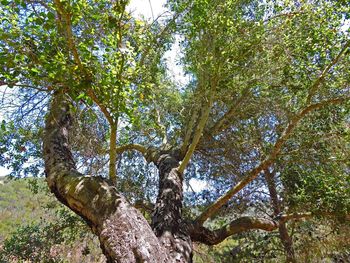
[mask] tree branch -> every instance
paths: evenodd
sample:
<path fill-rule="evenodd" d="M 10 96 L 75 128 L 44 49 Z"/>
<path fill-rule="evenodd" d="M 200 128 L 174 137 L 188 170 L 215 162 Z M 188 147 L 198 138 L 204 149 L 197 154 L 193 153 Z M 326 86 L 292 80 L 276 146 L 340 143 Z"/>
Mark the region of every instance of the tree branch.
<path fill-rule="evenodd" d="M 113 117 L 112 116 L 105 106 L 101 103 L 95 94 L 92 88 L 88 88 L 87 93 L 87 94 L 96 104 L 104 115 L 108 122 L 110 127 L 110 135 L 109 156 L 109 178 L 114 182 L 112 183 L 116 183 L 117 177 L 116 165 L 117 161 L 117 154 L 116 150 L 117 138 L 118 120 L 114 121 Z"/>
<path fill-rule="evenodd" d="M 110 127 L 110 135 L 109 163 L 109 179 L 115 184 L 116 184 L 117 178 L 117 155 L 116 151 L 117 143 L 117 125 L 115 124 L 111 124 Z"/>
<path fill-rule="evenodd" d="M 324 79 L 326 75 L 335 64 L 337 64 L 340 59 L 350 46 L 350 40 L 348 41 L 347 41 L 341 50 L 336 57 L 332 60 L 330 64 L 327 65 L 319 76 L 315 81 L 311 87 L 309 91 L 309 92 L 306 103 L 309 104 L 311 101 L 313 96 L 320 85 L 321 83 Z"/>
<path fill-rule="evenodd" d="M 87 95 L 93 100 L 100 109 L 101 111 L 104 115 L 111 126 L 114 125 L 114 120 L 107 108 L 100 102 L 92 88 L 89 88 L 87 91 Z"/>
<path fill-rule="evenodd" d="M 116 150 L 117 154 L 121 154 L 127 151 L 135 150 L 141 153 L 148 163 L 150 163 L 152 162 L 156 164 L 161 154 L 163 154 L 167 152 L 166 150 L 164 151 L 161 150 L 155 147 L 151 147 L 147 148 L 145 146 L 138 144 L 128 144 L 117 147 Z"/>
<path fill-rule="evenodd" d="M 183 173 L 191 158 L 202 135 L 202 133 L 207 122 L 213 101 L 212 94 L 209 95 L 207 106 L 202 110 L 202 112 L 201 117 L 199 121 L 198 126 L 193 137 L 193 139 L 186 153 L 177 170 L 178 170 L 179 173 L 183 174 Z"/>
<path fill-rule="evenodd" d="M 276 142 L 269 155 L 256 167 L 244 178 L 239 182 L 225 194 L 219 198 L 216 202 L 210 205 L 195 221 L 200 225 L 201 225 L 209 218 L 216 214 L 222 206 L 226 204 L 232 197 L 242 189 L 256 178 L 260 173 L 262 171 L 266 169 L 273 163 L 280 153 L 282 147 L 285 143 L 294 130 L 297 125 L 303 117 L 312 111 L 319 109 L 327 105 L 332 104 L 339 104 L 350 99 L 350 97 L 344 97 L 340 98 L 336 98 L 324 101 L 310 105 L 305 108 L 293 117 Z"/>
<path fill-rule="evenodd" d="M 278 222 L 270 219 L 249 217 L 248 216 L 242 217 L 234 220 L 230 223 L 219 229 L 215 230 L 211 230 L 202 226 L 194 224 L 190 229 L 191 240 L 209 245 L 213 245 L 217 244 L 221 242 L 228 237 L 236 234 L 248 231 L 254 229 L 258 229 L 268 231 L 272 231 L 278 228 Z"/>
<path fill-rule="evenodd" d="M 117 149 L 116 150 L 118 154 L 121 154 L 126 151 L 134 150 L 138 151 L 144 155 L 146 155 L 147 151 L 147 148 L 139 144 L 126 144 L 128 145 L 124 145 L 117 147 Z"/>
<path fill-rule="evenodd" d="M 72 52 L 75 63 L 76 63 L 81 71 L 84 72 L 85 70 L 82 64 L 76 47 L 74 41 L 74 37 L 72 32 L 71 23 L 71 15 L 66 12 L 62 3 L 60 0 L 55 0 L 54 2 L 56 6 L 58 14 L 60 19 L 59 20 L 62 25 L 63 23 L 63 25 L 65 32 L 66 39 L 68 43 L 69 50 Z"/>
<path fill-rule="evenodd" d="M 144 64 L 146 58 L 151 50 L 152 46 L 153 45 L 158 46 L 160 43 L 159 39 L 163 39 L 164 35 L 169 31 L 171 27 L 170 25 L 176 21 L 176 19 L 181 15 L 178 13 L 174 15 L 174 16 L 163 29 L 163 30 L 150 41 L 145 49 L 145 50 L 141 56 L 140 61 L 140 66 L 141 68 Z"/>
<path fill-rule="evenodd" d="M 24 84 L 18 84 L 14 82 L 7 82 L 0 80 L 0 86 L 6 85 L 7 86 L 19 87 L 24 88 L 28 88 L 38 90 L 36 91 L 49 92 L 53 90 L 49 85 L 46 89 L 44 88 L 42 88 L 30 85 Z"/>
<path fill-rule="evenodd" d="M 228 237 L 237 234 L 251 230 L 257 230 L 272 231 L 277 229 L 279 225 L 291 220 L 299 220 L 313 217 L 318 215 L 329 216 L 335 216 L 332 214 L 318 214 L 310 212 L 306 212 L 302 213 L 298 213 L 284 214 L 279 216 L 273 219 L 261 218 L 257 218 L 246 216 L 236 219 L 219 229 L 211 230 L 195 223 L 189 225 L 190 233 L 192 241 L 199 242 L 208 245 L 213 245 L 217 244 L 221 242 Z M 345 216 L 345 220 L 350 220 L 350 215 Z"/>
<path fill-rule="evenodd" d="M 303 213 L 298 213 L 284 214 L 279 217 L 280 222 L 284 223 L 290 220 L 297 220 L 307 218 L 309 218 L 316 215 L 310 212 L 305 212 Z"/>
<path fill-rule="evenodd" d="M 197 108 L 195 104 L 194 107 L 191 117 L 189 121 L 188 126 L 185 132 L 185 135 L 183 143 L 180 152 L 185 155 L 186 153 L 186 151 L 190 143 L 190 140 L 193 133 L 193 128 L 198 117 L 198 106 Z"/>
<path fill-rule="evenodd" d="M 158 109 L 155 109 L 157 115 L 156 124 L 160 129 L 160 130 L 162 137 L 162 145 L 164 145 L 164 146 L 168 143 L 167 130 L 166 126 L 162 124 L 161 119 L 160 113 Z"/>
<path fill-rule="evenodd" d="M 68 43 L 68 47 L 71 52 L 72 52 L 74 60 L 81 72 L 87 76 L 87 71 L 85 67 L 83 65 L 77 50 L 73 34 L 71 24 L 71 15 L 67 14 L 61 1 L 59 0 L 54 0 L 60 19 L 59 20 L 63 27 L 65 32 L 65 36 Z M 95 93 L 91 87 L 89 87 L 87 91 L 87 95 L 94 101 L 104 115 L 111 126 L 115 124 L 113 118 L 105 106 L 100 102 Z"/>
<path fill-rule="evenodd" d="M 307 13 L 301 10 L 298 11 L 286 13 L 282 13 L 271 17 L 263 21 L 266 22 L 267 22 L 280 17 L 285 17 L 289 18 L 299 15 L 301 15 Z"/>

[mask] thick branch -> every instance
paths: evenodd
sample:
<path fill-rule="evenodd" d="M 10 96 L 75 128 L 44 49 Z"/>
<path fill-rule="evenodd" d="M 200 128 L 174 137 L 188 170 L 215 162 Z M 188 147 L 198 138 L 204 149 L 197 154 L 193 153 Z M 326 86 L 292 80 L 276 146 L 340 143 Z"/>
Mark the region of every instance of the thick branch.
<path fill-rule="evenodd" d="M 183 193 L 183 176 L 177 171 L 178 163 L 178 159 L 170 154 L 163 154 L 159 156 L 157 163 L 155 163 L 159 171 L 159 190 L 156 202 L 152 216 L 152 227 L 156 235 L 164 246 L 168 249 L 172 258 L 176 258 L 179 263 L 191 262 L 192 254 L 192 246 L 188 231 L 183 219 L 182 213 Z"/>
<path fill-rule="evenodd" d="M 227 237 L 254 229 L 258 229 L 268 231 L 276 230 L 278 226 L 278 222 L 269 219 L 248 217 L 242 217 L 234 220 L 229 224 L 217 230 L 210 230 L 202 226 L 197 225 L 193 225 L 191 229 L 191 237 L 193 241 L 200 242 L 204 244 L 210 245 L 214 245 L 219 243 L 226 239 Z"/>
<path fill-rule="evenodd" d="M 278 217 L 280 214 L 282 210 L 280 201 L 278 197 L 277 189 L 275 179 L 275 174 L 274 170 L 272 173 L 268 168 L 264 172 L 265 178 L 268 188 L 270 195 L 271 202 L 273 210 L 274 217 Z M 279 231 L 279 235 L 285 251 L 286 258 L 286 262 L 295 263 L 296 263 L 295 252 L 293 246 L 293 241 L 291 237 L 288 232 L 287 226 L 285 222 L 280 222 L 278 229 Z"/>
<path fill-rule="evenodd" d="M 110 135 L 110 140 L 109 159 L 109 179 L 115 184 L 117 180 L 117 173 L 116 169 L 117 169 L 116 165 L 117 161 L 117 154 L 116 150 L 117 138 L 117 125 L 114 125 L 114 124 L 110 126 L 111 130 Z"/>
<path fill-rule="evenodd" d="M 232 188 L 224 195 L 220 197 L 217 201 L 208 207 L 196 220 L 197 223 L 201 225 L 209 218 L 216 214 L 222 206 L 226 204 L 232 197 L 258 176 L 260 172 L 268 168 L 275 160 L 281 152 L 282 147 L 294 130 L 297 125 L 303 117 L 312 111 L 319 109 L 327 105 L 332 104 L 339 104 L 345 101 L 349 100 L 349 97 L 345 97 L 341 98 L 337 98 L 310 105 L 305 108 L 293 117 L 281 135 L 276 142 L 269 155 L 255 168 L 243 179 Z"/>
<path fill-rule="evenodd" d="M 202 103 L 203 103 L 203 106 L 198 124 L 193 136 L 191 143 L 187 148 L 186 140 L 181 148 L 181 152 L 187 149 L 186 153 L 180 164 L 178 168 L 178 173 L 183 174 L 185 169 L 189 162 L 203 134 L 203 131 L 207 122 L 212 106 L 214 99 L 214 95 L 216 91 L 218 80 L 217 75 L 212 76 L 208 79 L 207 75 L 202 72 L 198 78 L 197 91 L 202 91 L 204 95 Z M 196 108 L 192 117 L 195 117 L 197 109 Z M 192 134 L 192 131 L 188 131 L 186 132 Z M 191 127 L 195 123 L 190 123 Z"/>
<path fill-rule="evenodd" d="M 280 202 L 278 196 L 277 189 L 274 176 L 275 176 L 275 174 L 274 172 L 270 172 L 267 168 L 264 172 L 265 178 L 268 188 L 270 196 L 272 206 L 275 217 L 276 216 L 281 213 L 281 207 Z"/>
<path fill-rule="evenodd" d="M 204 244 L 210 245 L 214 245 L 220 243 L 228 237 L 237 234 L 251 230 L 258 230 L 271 231 L 275 230 L 282 224 L 290 220 L 298 220 L 308 218 L 316 215 L 310 212 L 306 212 L 304 213 L 300 213 L 284 214 L 273 220 L 264 218 L 256 218 L 247 216 L 239 218 L 234 220 L 230 223 L 217 230 L 211 230 L 195 223 L 189 225 L 190 233 L 192 241 L 196 242 L 200 242 Z"/>
<path fill-rule="evenodd" d="M 190 119 L 186 129 L 185 134 L 184 140 L 180 152 L 185 155 L 187 149 L 190 144 L 191 137 L 193 133 L 193 128 L 197 119 L 198 119 L 198 109 L 196 105 L 195 105 Z"/>

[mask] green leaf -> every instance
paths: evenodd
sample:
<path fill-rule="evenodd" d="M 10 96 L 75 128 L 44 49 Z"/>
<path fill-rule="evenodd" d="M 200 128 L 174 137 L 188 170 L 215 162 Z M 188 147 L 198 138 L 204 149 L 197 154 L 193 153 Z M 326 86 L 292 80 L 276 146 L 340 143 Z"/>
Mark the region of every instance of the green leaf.
<path fill-rule="evenodd" d="M 48 12 L 47 15 L 48 18 L 52 20 L 55 19 L 55 14 L 51 12 Z"/>
<path fill-rule="evenodd" d="M 6 131 L 6 121 L 4 120 L 2 120 L 1 125 L 1 129 L 4 131 Z"/>

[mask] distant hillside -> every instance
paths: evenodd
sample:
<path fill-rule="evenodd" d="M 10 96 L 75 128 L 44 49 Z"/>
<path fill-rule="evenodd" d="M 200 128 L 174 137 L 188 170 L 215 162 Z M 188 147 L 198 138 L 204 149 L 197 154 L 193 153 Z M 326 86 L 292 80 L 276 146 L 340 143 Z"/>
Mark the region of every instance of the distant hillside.
<path fill-rule="evenodd" d="M 9 251 L 16 255 L 32 253 L 35 255 L 26 262 L 43 262 L 48 260 L 40 258 L 35 250 L 47 251 L 45 257 L 49 256 L 53 257 L 52 262 L 63 262 L 76 263 L 85 262 L 89 263 L 96 262 L 105 262 L 104 257 L 101 253 L 97 240 L 81 222 L 82 221 L 62 205 L 49 192 L 44 179 L 35 179 L 31 178 L 16 180 L 11 180 L 4 177 L 0 177 L 0 262 L 22 262 L 23 258 L 16 258 L 16 256 L 9 256 Z M 1 257 L 4 248 L 8 249 L 5 259 Z M 44 248 L 39 246 L 49 246 Z M 59 240 L 58 244 L 54 243 Z"/>
<path fill-rule="evenodd" d="M 41 218 L 51 219 L 52 215 L 48 214 L 47 211 L 44 211 L 43 207 L 53 201 L 53 198 L 51 198 L 43 191 L 38 192 L 37 194 L 33 194 L 30 189 L 30 184 L 35 179 L 10 180 L 0 176 L 0 242 L 2 242 L 9 234 L 13 232 L 21 225 L 39 222 Z M 36 180 L 39 187 L 44 188 L 43 179 Z"/>

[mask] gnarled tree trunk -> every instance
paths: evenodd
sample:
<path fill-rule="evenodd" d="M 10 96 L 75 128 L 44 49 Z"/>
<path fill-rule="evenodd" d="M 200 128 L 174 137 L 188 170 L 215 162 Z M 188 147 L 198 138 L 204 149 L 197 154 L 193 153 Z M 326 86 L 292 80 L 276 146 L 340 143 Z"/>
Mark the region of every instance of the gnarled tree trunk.
<path fill-rule="evenodd" d="M 144 217 L 121 196 L 111 184 L 97 177 L 88 176 L 84 176 L 76 170 L 74 161 L 68 145 L 68 137 L 69 131 L 72 121 L 72 117 L 70 113 L 70 103 L 68 98 L 62 94 L 55 94 L 51 104 L 50 112 L 47 118 L 44 139 L 44 148 L 45 170 L 49 187 L 59 200 L 86 220 L 95 234 L 99 237 L 102 249 L 107 258 L 108 262 L 123 262 L 127 263 L 138 262 L 174 262 L 175 260 L 172 256 L 172 249 L 169 251 L 161 244 Z M 158 234 L 162 228 L 156 228 Z"/>

